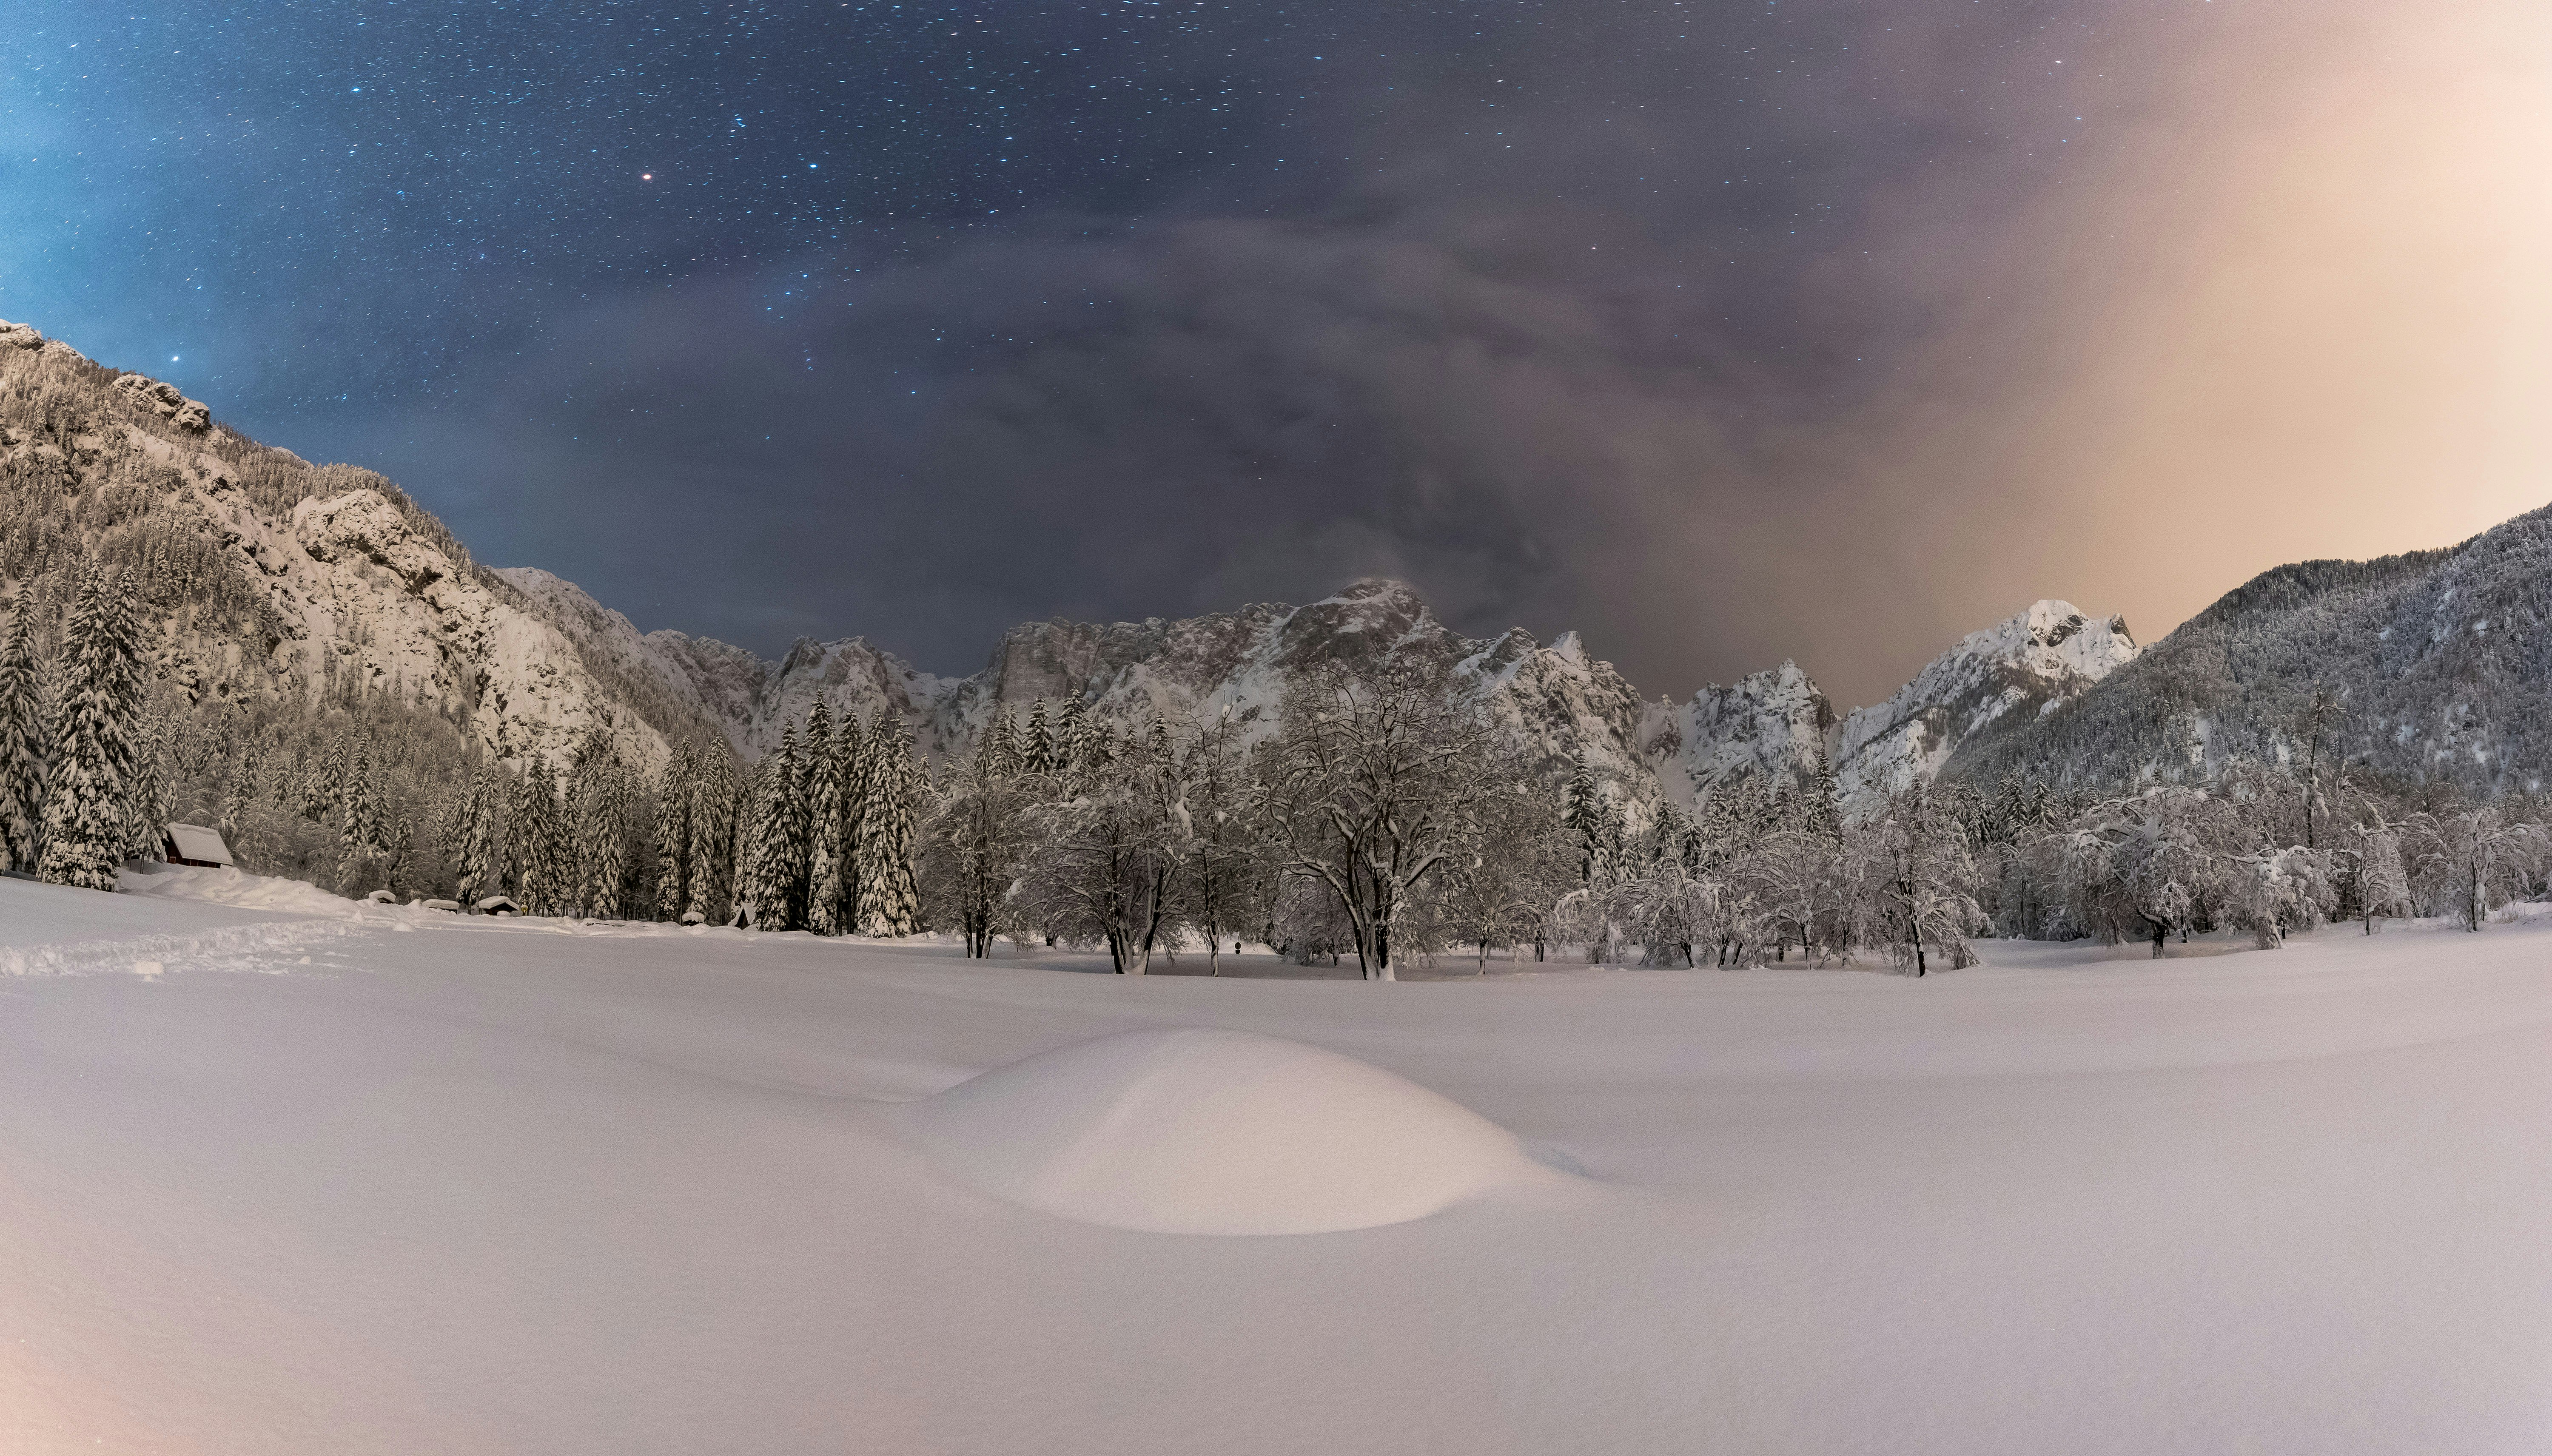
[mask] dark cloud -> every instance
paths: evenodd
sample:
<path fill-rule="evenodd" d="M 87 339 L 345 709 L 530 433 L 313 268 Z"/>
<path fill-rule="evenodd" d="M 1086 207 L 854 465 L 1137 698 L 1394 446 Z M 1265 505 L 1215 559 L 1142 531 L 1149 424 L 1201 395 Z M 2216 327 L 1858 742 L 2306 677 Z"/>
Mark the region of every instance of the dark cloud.
<path fill-rule="evenodd" d="M 414 488 L 489 560 L 550 566 L 637 618 L 778 651 L 793 635 L 862 633 L 938 671 L 966 671 L 1013 620 L 1180 614 L 1317 594 L 1361 573 L 1406 575 L 1465 630 L 1576 628 L 1653 693 L 1798 658 L 1847 700 L 1876 697 L 1953 637 L 2052 593 L 2158 628 L 2314 536 L 2264 525 L 2230 547 L 2197 531 L 2161 574 L 2118 570 L 2150 528 L 2135 502 L 2159 488 L 2192 518 L 2239 491 L 2216 465 L 2164 451 L 2166 396 L 2259 402 L 2257 371 L 2328 379 L 2329 340 L 2303 360 L 2182 305 L 2292 257 L 2296 226 L 2245 203 L 2282 175 L 2362 188 L 2368 148 L 2341 149 L 2317 85 L 2373 100 L 2427 93 L 2479 45 L 2526 58 L 2540 37 L 2498 0 L 2405 50 L 2364 3 L 2154 11 L 2082 0 L 2025 11 L 1947 0 L 1883 6 L 1781 4 L 946 10 L 939 25 L 762 7 L 734 46 L 668 52 L 624 95 L 606 26 L 496 51 L 486 82 L 520 91 L 526 131 L 417 75 L 419 137 L 485 144 L 548 199 L 525 214 L 491 181 L 446 179 L 446 226 L 383 218 L 380 237 L 434 250 L 517 240 L 501 266 L 438 273 L 367 233 L 383 169 L 356 165 L 325 196 L 349 224 L 329 260 L 289 249 L 290 278 L 232 290 L 273 305 L 208 317 L 234 354 L 274 343 L 236 392 L 176 375 L 267 439 L 377 466 Z M 796 166 L 670 215 L 619 189 L 622 166 L 652 150 L 695 170 Z M 2487 99 L 2390 128 L 2451 151 L 2516 103 Z M 2465 277 L 2423 242 L 2337 259 L 2386 278 Z M 2168 332 L 2214 329 L 2239 371 L 2172 356 Z M 871 178 L 826 205 L 798 155 Z M 581 142 L 604 161 L 537 162 L 514 154 Z M 417 147 L 336 120 L 356 147 Z M 226 248 L 258 247 L 259 228 L 225 222 Z M 2324 232 L 2360 213 L 2294 208 Z M 2294 305 L 2349 292 L 2325 277 Z"/>

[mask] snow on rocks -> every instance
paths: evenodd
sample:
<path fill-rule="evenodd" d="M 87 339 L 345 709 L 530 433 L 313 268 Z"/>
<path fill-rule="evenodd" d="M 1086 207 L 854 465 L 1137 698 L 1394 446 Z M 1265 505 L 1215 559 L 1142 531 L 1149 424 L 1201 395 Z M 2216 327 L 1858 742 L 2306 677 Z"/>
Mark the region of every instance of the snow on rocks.
<path fill-rule="evenodd" d="M 360 487 L 329 498 L 301 500 L 292 515 L 289 550 L 272 554 L 284 584 L 302 588 L 294 613 L 307 626 L 306 652 L 344 659 L 337 667 L 405 687 L 425 683 L 432 698 L 476 697 L 469 728 L 501 759 L 536 753 L 559 758 L 591 726 L 610 717 L 624 753 L 643 768 L 658 765 L 668 756 L 661 735 L 629 713 L 610 714 L 611 695 L 587 669 L 575 644 L 549 623 L 521 609 L 414 528 L 404 513 L 375 490 Z"/>
<path fill-rule="evenodd" d="M 1786 780 L 1812 775 L 1822 760 L 1836 716 L 1826 696 L 1795 663 L 1786 661 L 1777 668 L 1752 674 L 1730 686 L 1713 684 L 1700 690 L 1685 705 L 1656 704 L 1649 707 L 1641 736 L 1666 794 L 1689 806 L 1724 779 L 1755 774 Z"/>
<path fill-rule="evenodd" d="M 1531 1159 L 1514 1136 L 1454 1101 L 1366 1063 L 1293 1041 L 1234 1030 L 1177 1028 L 1125 1032 L 1049 1051 L 991 1071 L 903 1110 L 902 1129 L 952 1180 L 1009 1201 L 1086 1222 L 1145 1231 L 1221 1235 L 1308 1234 L 1374 1227 L 1423 1218 L 1499 1189 L 1563 1178 Z"/>
<path fill-rule="evenodd" d="M 42 349 L 46 341 L 42 334 L 31 326 L 0 320 L 0 348 L 12 348 L 31 351 Z"/>
<path fill-rule="evenodd" d="M 1966 638 L 1933 662 L 1884 704 L 1856 710 L 1841 723 L 1833 750 L 1837 779 L 1847 802 L 1872 798 L 1930 780 L 1967 737 L 2018 712 L 2018 722 L 2079 695 L 2137 656 L 2139 649 L 2121 617 L 2092 619 L 2065 600 L 2044 599 L 2013 618 Z"/>
<path fill-rule="evenodd" d="M 171 385 L 139 373 L 127 373 L 115 380 L 115 386 L 149 409 L 182 429 L 200 433 L 210 427 L 209 408 L 201 402 L 188 398 Z"/>

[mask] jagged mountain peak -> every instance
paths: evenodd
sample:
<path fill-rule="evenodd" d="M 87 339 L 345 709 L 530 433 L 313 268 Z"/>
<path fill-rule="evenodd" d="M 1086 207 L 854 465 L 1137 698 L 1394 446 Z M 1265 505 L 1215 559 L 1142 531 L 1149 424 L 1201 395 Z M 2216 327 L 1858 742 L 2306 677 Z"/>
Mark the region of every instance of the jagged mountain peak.
<path fill-rule="evenodd" d="M 1903 789 L 1933 778 L 1967 738 L 2016 714 L 2043 715 L 2077 697 L 2137 657 L 2139 650 L 2121 617 L 2093 618 L 2064 599 L 2041 599 L 2010 619 L 1969 634 L 1927 666 L 1884 703 L 1855 710 L 1839 724 L 1831 752 L 1837 782 L 1849 801 Z"/>

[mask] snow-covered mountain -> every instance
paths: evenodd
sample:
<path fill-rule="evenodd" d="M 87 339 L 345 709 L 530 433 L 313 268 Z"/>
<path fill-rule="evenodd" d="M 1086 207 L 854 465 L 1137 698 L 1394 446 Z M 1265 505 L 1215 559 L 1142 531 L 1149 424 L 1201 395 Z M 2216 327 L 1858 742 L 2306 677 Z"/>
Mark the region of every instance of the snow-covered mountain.
<path fill-rule="evenodd" d="M 1648 702 L 1570 632 L 1546 647 L 1522 629 L 1480 640 L 1453 633 L 1405 583 L 1366 579 L 1307 605 L 1262 604 L 1193 618 L 1099 624 L 1052 620 L 1013 627 L 970 676 L 938 677 L 858 637 L 798 643 L 777 663 L 709 638 L 644 632 L 571 583 L 536 569 L 488 570 L 387 479 L 351 466 L 318 466 L 237 435 L 170 385 L 100 365 L 25 325 L 0 323 L 0 589 L 56 622 L 84 554 L 135 570 L 157 676 L 196 699 L 322 701 L 357 693 L 432 711 L 502 760 L 561 755 L 593 727 L 606 727 L 638 765 L 662 763 L 673 740 L 715 737 L 756 758 L 820 698 L 837 713 L 893 713 L 933 757 L 966 750 L 994 710 L 1078 697 L 1111 723 L 1230 711 L 1246 724 L 1269 725 L 1289 672 L 1303 664 L 1420 657 L 1445 667 L 1535 760 L 1553 771 L 1581 752 L 1629 798 L 1692 801 L 1732 776 L 1832 777 L 1848 803 L 1936 776 L 2049 772 L 2083 782 L 2206 775 L 2235 757 L 2288 754 L 2297 714 L 2316 691 L 2335 704 L 2341 750 L 2390 774 L 2535 791 L 2552 776 L 2551 507 L 2444 552 L 2281 568 L 2239 588 L 2146 652 L 2123 625 L 2048 600 L 1955 645 L 1884 703 L 1842 716 L 1794 663 L 1675 701 Z"/>
<path fill-rule="evenodd" d="M 2044 715 L 2074 699 L 2135 658 L 2139 651 L 2122 618 L 2092 619 L 2066 601 L 2049 599 L 1996 626 L 1971 634 L 1929 665 L 1885 703 L 1855 710 L 1838 725 L 1831 752 L 1838 784 L 1847 801 L 1862 801 L 1931 780 L 1967 737 L 2014 714 Z"/>
<path fill-rule="evenodd" d="M 2161 780 L 2203 780 L 2237 759 L 2285 762 L 2302 748 L 2315 718 L 2322 722 L 2322 753 L 2411 782 L 2449 782 L 2476 792 L 2540 792 L 2552 784 L 2552 506 L 2514 518 L 2453 547 L 2364 562 L 2316 561 L 2276 568 L 2231 591 L 2061 710 L 1976 736 L 1946 765 L 1949 774 L 1987 781 L 2015 772 L 2103 787 Z"/>
<path fill-rule="evenodd" d="M 1838 720 L 1827 697 L 1796 664 L 1786 661 L 1777 668 L 1753 674 L 1731 685 L 1709 684 L 1680 706 L 1664 699 L 1648 706 L 1641 740 L 1648 763 L 1665 795 L 1688 807 L 1700 801 L 1722 780 L 1754 775 L 1807 781 L 1814 780 L 1829 751 L 1828 740 Z"/>
<path fill-rule="evenodd" d="M 820 699 L 836 714 L 888 712 L 907 724 L 925 753 L 939 757 L 969 749 L 997 706 L 1020 713 L 1042 698 L 1052 711 L 1077 696 L 1102 720 L 1130 731 L 1157 713 L 1175 719 L 1231 714 L 1253 732 L 1270 728 L 1288 676 L 1297 667 L 1320 662 L 1370 664 L 1411 656 L 1446 668 L 1541 764 L 1564 765 L 1582 748 L 1607 775 L 1638 785 L 1647 776 L 1638 748 L 1643 708 L 1637 693 L 1608 664 L 1589 659 L 1574 633 L 1545 648 L 1521 629 L 1480 641 L 1446 629 L 1405 583 L 1371 578 L 1308 605 L 1263 604 L 1194 618 L 1100 624 L 1055 620 L 1023 624 L 1006 633 L 981 671 L 962 678 L 931 676 L 858 637 L 823 643 L 801 639 L 776 664 L 719 641 L 667 631 L 645 634 L 572 584 L 535 569 L 499 571 L 552 626 L 579 644 L 587 662 L 613 665 L 620 679 L 648 684 L 684 712 L 713 725 L 746 758 L 766 752 Z"/>
<path fill-rule="evenodd" d="M 1641 743 L 1663 791 L 1680 802 L 1693 803 L 1724 779 L 1759 774 L 1807 783 L 1829 769 L 1845 804 L 1861 805 L 1934 777 L 1967 737 L 2010 716 L 2043 714 L 2077 697 L 2137 655 L 2122 618 L 2093 619 L 2063 600 L 2041 600 L 2010 620 L 1969 635 L 1933 662 L 1885 702 L 1839 718 L 1825 694 L 1793 662 L 1749 676 L 1733 685 L 1705 687 L 1684 704 L 1650 704 Z"/>
<path fill-rule="evenodd" d="M 11 404 L 0 430 L 0 586 L 34 604 L 40 620 L 56 620 L 72 579 L 64 567 L 89 553 L 135 572 L 155 674 L 196 699 L 386 697 L 441 713 L 499 759 L 561 754 L 594 725 L 607 725 L 638 764 L 662 762 L 671 721 L 651 721 L 585 663 L 576 644 L 541 618 L 507 582 L 477 566 L 446 529 L 382 477 L 351 467 L 317 466 L 220 427 L 201 404 L 147 376 L 108 369 L 27 326 L 0 323 L 0 388 Z"/>

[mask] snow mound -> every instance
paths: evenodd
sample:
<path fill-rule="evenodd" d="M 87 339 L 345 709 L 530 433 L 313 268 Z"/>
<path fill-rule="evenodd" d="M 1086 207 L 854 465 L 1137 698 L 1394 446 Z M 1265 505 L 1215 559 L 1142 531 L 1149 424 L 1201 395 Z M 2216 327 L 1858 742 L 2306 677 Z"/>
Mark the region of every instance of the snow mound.
<path fill-rule="evenodd" d="M 1067 1218 L 1142 1231 L 1221 1235 L 1304 1234 L 1368 1228 L 1421 1218 L 1497 1189 L 1563 1178 L 1531 1158 L 1514 1135 L 1445 1097 L 1353 1058 L 1279 1038 L 1218 1029 L 1176 1028 L 1121 1033 L 1049 1051 L 992 1071 L 902 1109 L 904 1131 L 946 1176 L 979 1192 Z"/>
<path fill-rule="evenodd" d="M 170 867 L 152 873 L 119 870 L 118 884 L 124 892 L 199 901 L 246 908 L 337 918 L 353 917 L 359 912 L 355 903 L 305 882 L 254 875 L 230 868 Z"/>

